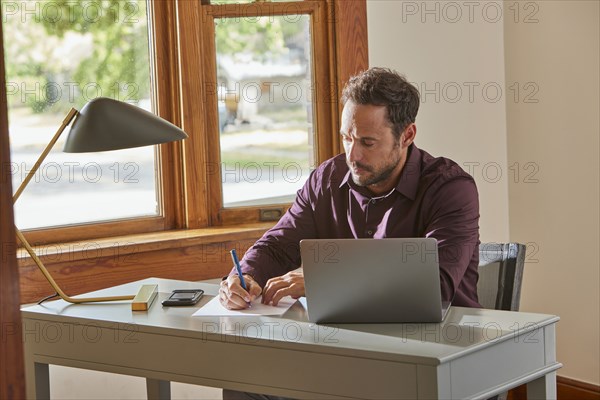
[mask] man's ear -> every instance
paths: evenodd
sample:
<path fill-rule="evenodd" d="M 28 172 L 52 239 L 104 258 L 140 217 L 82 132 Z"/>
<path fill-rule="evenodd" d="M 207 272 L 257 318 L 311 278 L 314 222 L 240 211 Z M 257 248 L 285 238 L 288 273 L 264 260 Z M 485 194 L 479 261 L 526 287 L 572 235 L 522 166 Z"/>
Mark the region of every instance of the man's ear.
<path fill-rule="evenodd" d="M 412 144 L 416 136 L 417 129 L 415 123 L 412 123 L 408 126 L 407 126 L 401 136 L 401 143 L 402 147 L 406 148 Z"/>

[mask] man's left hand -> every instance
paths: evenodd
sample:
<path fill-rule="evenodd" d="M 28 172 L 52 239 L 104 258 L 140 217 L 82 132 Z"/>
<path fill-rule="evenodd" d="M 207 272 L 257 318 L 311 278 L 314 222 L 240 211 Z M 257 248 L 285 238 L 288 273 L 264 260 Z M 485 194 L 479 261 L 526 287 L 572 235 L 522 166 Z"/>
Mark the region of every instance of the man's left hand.
<path fill-rule="evenodd" d="M 301 268 L 287 273 L 285 275 L 269 279 L 266 284 L 263 290 L 262 303 L 267 304 L 272 303 L 275 307 L 281 299 L 288 295 L 295 299 L 305 295 L 305 290 L 303 272 Z"/>

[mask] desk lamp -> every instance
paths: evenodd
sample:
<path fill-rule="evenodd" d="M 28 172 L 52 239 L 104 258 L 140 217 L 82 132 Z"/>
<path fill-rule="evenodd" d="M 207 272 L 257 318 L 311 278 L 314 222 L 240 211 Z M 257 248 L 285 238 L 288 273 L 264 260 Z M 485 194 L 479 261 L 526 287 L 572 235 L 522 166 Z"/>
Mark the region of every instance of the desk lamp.
<path fill-rule="evenodd" d="M 13 196 L 13 203 L 15 203 L 67 126 L 73 121 L 63 151 L 71 153 L 96 152 L 131 148 L 164 143 L 183 139 L 188 137 L 181 129 L 161 118 L 145 110 L 130 104 L 107 98 L 100 97 L 90 101 L 79 111 L 73 108 L 69 112 L 59 128 Z M 107 302 L 111 301 L 132 300 L 132 310 L 145 310 L 153 300 L 156 295 L 157 289 L 156 285 L 143 285 L 136 296 L 87 297 L 79 298 L 70 297 L 63 292 L 19 229 L 15 227 L 17 237 L 34 261 L 44 276 L 57 293 L 51 297 L 59 296 L 66 301 L 72 303 Z"/>

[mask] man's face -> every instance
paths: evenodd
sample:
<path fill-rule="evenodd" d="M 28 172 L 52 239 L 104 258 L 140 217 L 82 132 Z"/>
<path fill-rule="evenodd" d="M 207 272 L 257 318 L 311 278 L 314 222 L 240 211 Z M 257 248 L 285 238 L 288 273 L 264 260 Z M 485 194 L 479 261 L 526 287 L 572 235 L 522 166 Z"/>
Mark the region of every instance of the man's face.
<path fill-rule="evenodd" d="M 404 131 L 399 140 L 396 140 L 386 116 L 386 110 L 385 106 L 363 105 L 358 105 L 349 100 L 344 107 L 341 122 L 341 134 L 346 156 L 346 162 L 350 170 L 354 184 L 368 188 L 374 195 L 380 195 L 389 192 L 397 183 L 403 166 L 405 162 L 408 145 L 403 145 Z"/>

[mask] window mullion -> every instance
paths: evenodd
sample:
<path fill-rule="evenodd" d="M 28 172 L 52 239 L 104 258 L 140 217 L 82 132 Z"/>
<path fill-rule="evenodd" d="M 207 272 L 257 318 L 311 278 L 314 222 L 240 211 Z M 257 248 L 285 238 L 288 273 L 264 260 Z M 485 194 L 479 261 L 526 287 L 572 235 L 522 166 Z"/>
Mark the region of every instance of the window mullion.
<path fill-rule="evenodd" d="M 156 113 L 163 118 L 181 127 L 180 96 L 178 81 L 179 70 L 177 62 L 178 47 L 175 15 L 176 11 L 174 2 L 149 2 L 149 13 L 151 38 L 153 97 Z M 175 142 L 159 146 L 157 157 L 159 169 L 158 173 L 161 203 L 165 224 L 164 229 L 184 228 L 186 224 L 185 215 L 185 203 L 183 173 L 183 151 L 181 142 Z"/>
<path fill-rule="evenodd" d="M 187 228 L 200 228 L 209 226 L 209 211 L 206 205 L 209 204 L 209 172 L 206 168 L 209 164 L 205 123 L 205 118 L 207 114 L 206 105 L 204 101 L 206 89 L 203 80 L 203 69 L 202 60 L 204 53 L 202 38 L 206 22 L 200 17 L 201 7 L 199 1 L 178 1 L 177 5 L 179 62 L 180 70 L 181 114 L 182 128 L 190 136 L 183 143 L 185 195 L 187 200 L 186 209 Z"/>

